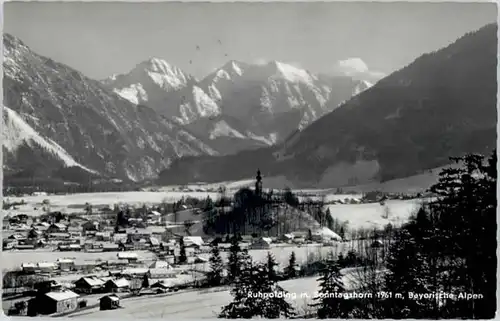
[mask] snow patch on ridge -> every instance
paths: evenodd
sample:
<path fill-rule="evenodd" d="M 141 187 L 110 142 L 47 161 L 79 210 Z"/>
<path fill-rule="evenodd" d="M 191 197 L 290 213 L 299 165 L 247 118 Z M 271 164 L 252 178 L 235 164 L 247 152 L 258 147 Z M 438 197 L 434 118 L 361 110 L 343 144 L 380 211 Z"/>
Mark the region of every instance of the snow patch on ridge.
<path fill-rule="evenodd" d="M 59 145 L 51 139 L 43 137 L 32 128 L 18 113 L 11 109 L 4 106 L 3 111 L 2 146 L 10 152 L 16 152 L 22 145 L 26 144 L 31 147 L 37 146 L 61 160 L 65 166 L 69 167 L 73 166 L 77 166 L 91 173 L 98 173 L 74 161 L 72 156 Z"/>
<path fill-rule="evenodd" d="M 227 137 L 233 137 L 243 139 L 247 138 L 242 134 L 228 125 L 226 121 L 222 120 L 218 122 L 217 122 L 214 127 L 212 131 L 210 132 L 209 139 L 212 140 L 218 137 L 224 136 Z"/>
<path fill-rule="evenodd" d="M 216 116 L 221 112 L 218 106 L 200 87 L 194 86 L 193 89 L 193 95 L 199 115 L 202 117 Z"/>
<path fill-rule="evenodd" d="M 136 105 L 140 103 L 148 100 L 148 96 L 141 83 L 137 84 L 133 84 L 129 87 L 124 88 L 120 89 L 114 89 L 114 92 L 121 96 L 123 98 L 127 100 Z"/>

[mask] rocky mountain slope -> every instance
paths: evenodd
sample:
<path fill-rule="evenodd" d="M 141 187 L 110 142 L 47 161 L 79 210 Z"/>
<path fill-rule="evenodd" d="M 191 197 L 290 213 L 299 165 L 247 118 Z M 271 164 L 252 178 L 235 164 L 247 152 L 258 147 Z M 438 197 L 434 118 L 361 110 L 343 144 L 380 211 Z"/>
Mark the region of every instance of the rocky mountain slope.
<path fill-rule="evenodd" d="M 154 177 L 176 157 L 186 155 L 214 154 L 218 153 L 177 123 L 160 116 L 150 108 L 134 104 L 107 89 L 99 82 L 88 78 L 72 68 L 36 54 L 20 40 L 10 34 L 4 34 L 4 75 L 3 88 L 4 92 L 3 127 L 2 135 L 4 158 L 4 169 L 12 173 L 41 167 L 49 175 L 50 171 L 58 171 L 63 167 L 74 166 L 102 176 L 138 180 Z"/>
<path fill-rule="evenodd" d="M 496 146 L 496 131 L 497 117 L 496 104 L 497 24 L 486 26 L 475 32 L 469 33 L 445 48 L 422 56 L 406 67 L 393 73 L 296 134 L 278 146 L 251 151 L 246 151 L 226 157 L 189 157 L 173 163 L 169 170 L 162 172 L 160 180 L 161 184 L 200 181 L 211 182 L 249 178 L 258 166 L 267 176 L 283 176 L 297 186 L 316 186 L 321 187 L 362 184 L 376 180 L 386 180 L 411 175 L 424 170 L 447 164 L 449 156 L 456 156 L 469 152 L 486 153 Z"/>
<path fill-rule="evenodd" d="M 132 102 L 145 104 L 185 126 L 212 145 L 222 154 L 229 154 L 240 150 L 272 145 L 282 141 L 297 129 L 301 130 L 309 124 L 354 95 L 368 88 L 369 83 L 346 77 L 332 77 L 317 75 L 281 62 L 273 61 L 263 65 L 253 65 L 231 60 L 198 82 L 192 77 L 162 60 L 154 58 L 138 65 L 128 74 L 111 77 L 103 82 L 106 86 Z"/>

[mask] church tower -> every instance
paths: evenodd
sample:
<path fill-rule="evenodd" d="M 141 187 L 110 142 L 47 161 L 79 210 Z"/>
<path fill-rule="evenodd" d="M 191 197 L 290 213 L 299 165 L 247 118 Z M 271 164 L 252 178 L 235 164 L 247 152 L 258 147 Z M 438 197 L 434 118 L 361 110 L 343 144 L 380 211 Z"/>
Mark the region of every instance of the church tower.
<path fill-rule="evenodd" d="M 260 196 L 262 193 L 262 179 L 260 170 L 258 168 L 257 173 L 255 187 L 255 194 Z"/>

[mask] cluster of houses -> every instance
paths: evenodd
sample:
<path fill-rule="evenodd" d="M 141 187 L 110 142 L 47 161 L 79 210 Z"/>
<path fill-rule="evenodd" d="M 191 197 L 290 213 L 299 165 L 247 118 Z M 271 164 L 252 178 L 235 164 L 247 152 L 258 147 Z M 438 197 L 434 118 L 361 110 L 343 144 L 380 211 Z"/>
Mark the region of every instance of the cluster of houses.
<path fill-rule="evenodd" d="M 73 284 L 73 288 L 51 280 L 38 283 L 36 296 L 27 301 L 26 310 L 26 315 L 31 316 L 60 314 L 69 313 L 86 306 L 87 302 L 81 294 L 77 293 L 75 289 L 81 288 L 86 293 L 101 293 L 104 295 L 98 299 L 100 309 L 103 310 L 115 309 L 120 307 L 120 297 L 115 293 L 120 292 L 125 292 L 130 290 L 130 283 L 125 279 L 109 280 L 105 280 L 90 278 L 82 278 Z"/>
<path fill-rule="evenodd" d="M 146 267 L 130 267 L 127 265 L 123 270 L 115 271 L 109 271 L 108 276 L 102 276 L 92 275 L 84 276 L 71 283 L 63 283 L 50 279 L 39 282 L 34 286 L 37 292 L 36 297 L 27 301 L 27 315 L 68 313 L 84 306 L 80 303 L 89 295 L 101 294 L 105 295 L 99 299 L 99 303 L 101 310 L 112 309 L 119 307 L 120 298 L 117 294 L 123 297 L 133 291 L 141 289 L 145 278 L 148 278 L 148 287 L 158 292 L 155 293 L 163 293 L 168 290 L 175 290 L 175 287 L 165 282 L 165 279 L 175 279 L 181 271 L 174 268 L 166 261 L 157 260 Z M 125 257 L 119 257 L 119 259 L 132 263 L 132 261 L 139 261 L 134 253 L 118 253 L 120 254 L 129 254 Z M 60 259 L 58 262 L 60 268 L 72 269 L 71 260 L 67 259 Z M 31 268 L 27 264 L 24 268 Z M 67 264 L 66 266 L 60 264 Z"/>

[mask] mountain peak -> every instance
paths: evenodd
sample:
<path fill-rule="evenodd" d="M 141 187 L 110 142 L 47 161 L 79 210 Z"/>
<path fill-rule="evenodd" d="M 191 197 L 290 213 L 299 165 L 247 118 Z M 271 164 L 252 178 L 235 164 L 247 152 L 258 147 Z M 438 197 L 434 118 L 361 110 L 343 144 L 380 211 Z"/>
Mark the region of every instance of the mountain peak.
<path fill-rule="evenodd" d="M 282 78 L 290 82 L 295 83 L 305 83 L 311 85 L 315 78 L 312 74 L 305 70 L 294 66 L 290 64 L 277 61 L 270 61 L 267 65 L 268 70 L 272 72 L 273 76 Z"/>

